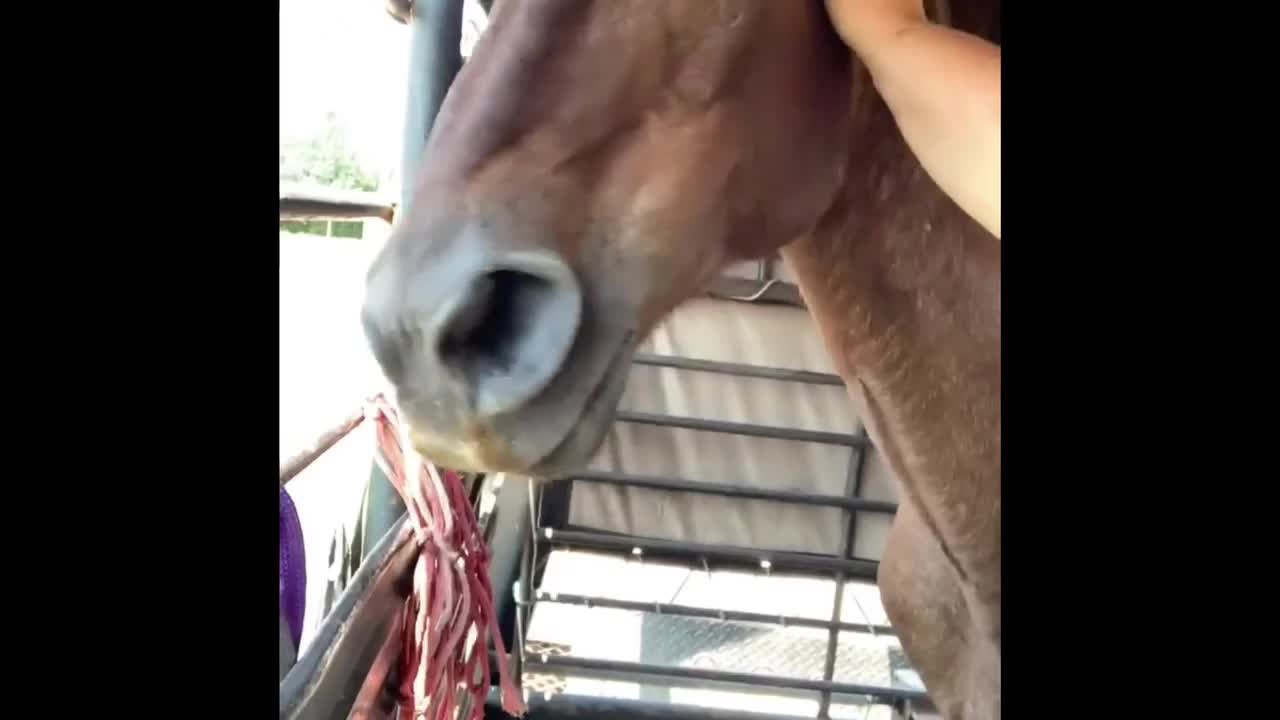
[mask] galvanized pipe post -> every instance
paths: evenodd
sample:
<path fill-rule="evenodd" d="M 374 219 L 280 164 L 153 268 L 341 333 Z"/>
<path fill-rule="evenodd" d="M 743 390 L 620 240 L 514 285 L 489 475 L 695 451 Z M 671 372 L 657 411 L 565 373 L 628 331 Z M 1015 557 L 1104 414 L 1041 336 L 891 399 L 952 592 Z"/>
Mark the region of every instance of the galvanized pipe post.
<path fill-rule="evenodd" d="M 452 82 L 462 64 L 461 43 L 463 0 L 414 0 L 410 24 L 411 40 L 408 97 L 401 166 L 401 203 L 398 215 L 402 216 L 410 206 L 417 173 L 436 117 Z"/>
<path fill-rule="evenodd" d="M 411 34 L 406 113 L 401 168 L 401 184 L 400 206 L 396 214 L 397 223 L 410 210 L 415 182 L 425 147 L 436 117 L 451 84 L 462 63 L 460 47 L 462 23 L 463 0 L 416 0 L 412 3 L 409 28 Z M 397 523 L 404 510 L 403 501 L 388 480 L 375 467 L 368 488 L 364 531 L 366 552 Z"/>

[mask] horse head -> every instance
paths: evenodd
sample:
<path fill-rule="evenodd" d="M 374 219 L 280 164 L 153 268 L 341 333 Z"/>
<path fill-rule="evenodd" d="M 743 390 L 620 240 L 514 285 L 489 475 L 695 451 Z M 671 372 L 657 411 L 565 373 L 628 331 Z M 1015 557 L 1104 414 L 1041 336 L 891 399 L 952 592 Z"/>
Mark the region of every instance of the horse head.
<path fill-rule="evenodd" d="M 432 460 L 457 468 L 552 476 L 581 466 L 602 442 L 625 384 L 634 347 L 662 318 L 733 262 L 766 255 L 813 227 L 843 180 L 851 56 L 834 33 L 821 3 L 765 0 L 498 0 L 484 35 L 448 92 L 425 152 L 411 204 L 370 269 L 362 318 L 372 351 L 393 385 L 416 447 Z"/>

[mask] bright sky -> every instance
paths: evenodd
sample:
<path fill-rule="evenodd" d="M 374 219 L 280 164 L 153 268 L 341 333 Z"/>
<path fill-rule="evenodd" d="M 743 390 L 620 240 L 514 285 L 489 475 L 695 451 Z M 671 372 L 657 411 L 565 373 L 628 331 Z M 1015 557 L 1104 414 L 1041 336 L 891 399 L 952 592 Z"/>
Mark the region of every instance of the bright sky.
<path fill-rule="evenodd" d="M 410 30 L 390 17 L 379 0 L 280 0 L 280 142 L 307 137 L 322 127 L 326 113 L 333 112 L 346 128 L 355 151 L 367 167 L 383 178 L 392 171 L 398 176 L 405 106 Z M 483 18 L 483 11 L 469 1 L 464 12 L 473 27 Z M 395 193 L 395 187 L 383 189 Z"/>
<path fill-rule="evenodd" d="M 280 0 L 280 138 L 282 142 L 311 135 L 321 127 L 327 112 L 334 112 L 347 130 L 355 152 L 369 168 L 382 177 L 398 166 L 403 124 L 410 29 L 392 20 L 378 0 Z"/>

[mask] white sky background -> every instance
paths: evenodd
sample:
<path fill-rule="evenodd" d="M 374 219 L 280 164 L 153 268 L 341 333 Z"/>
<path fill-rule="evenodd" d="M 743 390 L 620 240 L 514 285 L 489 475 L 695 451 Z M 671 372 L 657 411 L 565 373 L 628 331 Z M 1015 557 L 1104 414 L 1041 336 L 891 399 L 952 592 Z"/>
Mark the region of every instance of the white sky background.
<path fill-rule="evenodd" d="M 280 0 L 280 142 L 304 138 L 321 130 L 327 112 L 333 112 L 346 129 L 353 149 L 367 168 L 383 179 L 398 168 L 403 127 L 409 42 L 409 29 L 392 20 L 378 0 Z"/>
<path fill-rule="evenodd" d="M 385 182 L 389 177 L 398 178 L 407 87 L 410 29 L 389 17 L 381 0 L 280 0 L 280 142 L 305 138 L 322 128 L 326 113 L 333 112 L 346 129 L 353 149 L 365 166 Z M 467 2 L 464 11 L 463 53 L 467 53 L 483 20 L 483 11 L 473 2 Z M 381 189 L 393 195 L 399 190 L 394 183 Z"/>

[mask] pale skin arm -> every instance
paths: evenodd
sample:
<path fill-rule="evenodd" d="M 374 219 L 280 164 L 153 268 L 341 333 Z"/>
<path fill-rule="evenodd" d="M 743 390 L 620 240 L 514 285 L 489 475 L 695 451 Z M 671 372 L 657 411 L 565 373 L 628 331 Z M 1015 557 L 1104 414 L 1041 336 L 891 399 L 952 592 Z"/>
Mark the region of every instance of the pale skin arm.
<path fill-rule="evenodd" d="M 838 32 L 867 67 L 907 142 L 928 174 L 958 205 L 996 237 L 1000 238 L 1001 158 L 1001 91 L 1000 48 L 979 38 L 932 23 L 926 19 L 922 0 L 826 0 L 827 9 Z"/>

